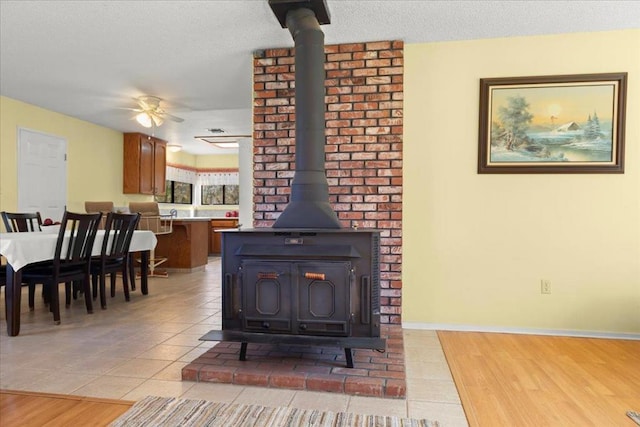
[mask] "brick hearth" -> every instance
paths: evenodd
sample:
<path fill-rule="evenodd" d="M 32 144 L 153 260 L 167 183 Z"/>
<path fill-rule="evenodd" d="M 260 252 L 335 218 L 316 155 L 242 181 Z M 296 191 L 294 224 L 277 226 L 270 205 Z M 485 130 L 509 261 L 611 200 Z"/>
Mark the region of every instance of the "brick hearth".
<path fill-rule="evenodd" d="M 373 350 L 353 349 L 354 368 L 346 368 L 344 349 L 333 347 L 320 347 L 262 344 L 248 344 L 247 361 L 239 361 L 240 343 L 230 342 L 221 342 L 183 368 L 182 373 L 182 381 L 212 382 L 265 387 L 342 393 L 356 395 L 392 398 L 406 398 L 404 351 L 401 327 L 396 325 L 382 325 L 381 336 L 387 340 L 387 350 L 383 353 Z"/>

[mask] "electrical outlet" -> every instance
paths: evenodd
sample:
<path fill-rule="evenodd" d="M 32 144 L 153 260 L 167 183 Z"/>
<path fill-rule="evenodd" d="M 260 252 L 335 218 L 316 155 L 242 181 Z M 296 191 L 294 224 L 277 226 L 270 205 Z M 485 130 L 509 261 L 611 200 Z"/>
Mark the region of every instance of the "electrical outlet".
<path fill-rule="evenodd" d="M 548 279 L 541 279 L 541 293 L 544 294 L 551 294 L 551 281 Z"/>

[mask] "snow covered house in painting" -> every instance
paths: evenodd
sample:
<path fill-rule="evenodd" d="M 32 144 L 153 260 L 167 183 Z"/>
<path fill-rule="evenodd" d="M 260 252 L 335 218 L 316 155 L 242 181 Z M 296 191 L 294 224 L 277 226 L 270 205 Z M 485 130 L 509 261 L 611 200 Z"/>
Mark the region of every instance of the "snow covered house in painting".
<path fill-rule="evenodd" d="M 573 121 L 562 125 L 558 127 L 553 131 L 555 132 L 559 132 L 576 131 L 580 130 L 580 126 L 575 122 Z"/>

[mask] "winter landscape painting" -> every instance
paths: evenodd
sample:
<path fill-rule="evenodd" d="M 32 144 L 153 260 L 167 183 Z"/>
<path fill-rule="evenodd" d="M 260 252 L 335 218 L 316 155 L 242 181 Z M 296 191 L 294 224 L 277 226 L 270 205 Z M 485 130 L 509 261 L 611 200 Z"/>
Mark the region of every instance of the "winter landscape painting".
<path fill-rule="evenodd" d="M 478 173 L 623 173 L 624 119 L 626 87 L 626 73 L 527 77 L 480 79 L 480 124 Z"/>

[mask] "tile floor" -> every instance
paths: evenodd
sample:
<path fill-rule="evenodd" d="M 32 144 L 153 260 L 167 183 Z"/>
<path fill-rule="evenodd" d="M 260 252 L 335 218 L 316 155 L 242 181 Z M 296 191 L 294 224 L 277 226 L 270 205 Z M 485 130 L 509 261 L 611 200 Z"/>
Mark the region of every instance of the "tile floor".
<path fill-rule="evenodd" d="M 74 301 L 70 309 L 62 309 L 62 323 L 56 326 L 41 300 L 37 299 L 35 312 L 29 312 L 26 300 L 26 288 L 23 288 L 21 334 L 17 337 L 7 337 L 4 312 L 0 326 L 0 388 L 132 400 L 148 395 L 170 396 L 236 403 L 256 403 L 268 406 L 291 406 L 299 408 L 390 415 L 437 420 L 444 426 L 467 426 L 463 410 L 443 352 L 435 332 L 420 330 L 403 330 L 407 392 L 407 399 L 389 399 L 322 392 L 241 386 L 232 384 L 200 383 L 181 380 L 181 370 L 216 343 L 199 341 L 202 335 L 212 329 L 220 329 L 220 258 L 211 258 L 204 271 L 192 273 L 172 273 L 169 278 L 151 278 L 149 295 L 143 297 L 138 290 L 132 293 L 131 302 L 125 303 L 120 290 L 109 302 L 106 310 L 97 310 L 91 315 L 86 314 L 83 300 Z M 0 304 L 4 309 L 4 292 Z"/>

